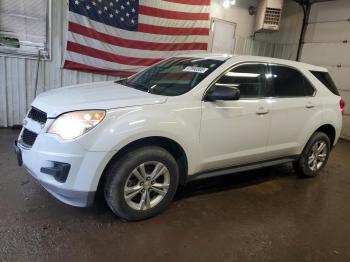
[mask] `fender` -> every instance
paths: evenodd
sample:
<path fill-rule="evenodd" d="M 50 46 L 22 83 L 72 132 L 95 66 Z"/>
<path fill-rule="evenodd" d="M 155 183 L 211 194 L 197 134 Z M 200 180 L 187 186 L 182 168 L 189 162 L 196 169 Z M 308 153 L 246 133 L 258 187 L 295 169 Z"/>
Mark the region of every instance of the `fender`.
<path fill-rule="evenodd" d="M 188 174 L 196 173 L 197 167 L 195 163 L 200 163 L 197 158 L 200 154 L 198 153 L 199 147 L 199 133 L 201 114 L 201 104 L 198 100 L 198 105 L 194 105 L 193 100 L 189 103 L 183 102 L 179 103 L 175 101 L 163 104 L 130 107 L 117 109 L 108 110 L 105 119 L 85 136 L 80 137 L 77 141 L 87 150 L 91 152 L 105 152 L 105 155 L 98 168 L 93 182 L 91 186 L 93 190 L 97 188 L 98 182 L 106 166 L 115 154 L 130 143 L 143 138 L 152 137 L 163 137 L 173 140 L 181 146 L 187 156 Z"/>

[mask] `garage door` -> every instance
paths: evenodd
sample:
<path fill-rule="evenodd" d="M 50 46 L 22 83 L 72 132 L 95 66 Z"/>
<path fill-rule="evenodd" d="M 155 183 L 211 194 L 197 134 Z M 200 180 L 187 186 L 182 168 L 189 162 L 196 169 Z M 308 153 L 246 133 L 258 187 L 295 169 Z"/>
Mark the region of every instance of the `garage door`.
<path fill-rule="evenodd" d="M 341 0 L 314 4 L 311 11 L 308 28 L 305 39 L 301 61 L 322 66 L 328 68 L 343 98 L 347 104 L 343 121 L 342 137 L 350 138 L 350 42 L 350 0 Z"/>

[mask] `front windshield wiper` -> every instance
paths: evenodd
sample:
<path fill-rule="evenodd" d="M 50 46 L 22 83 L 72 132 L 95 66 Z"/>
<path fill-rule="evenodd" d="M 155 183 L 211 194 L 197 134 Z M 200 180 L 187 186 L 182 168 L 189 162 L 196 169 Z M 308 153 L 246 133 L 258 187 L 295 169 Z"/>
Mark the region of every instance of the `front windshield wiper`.
<path fill-rule="evenodd" d="M 113 82 L 115 83 L 122 84 L 125 84 L 127 80 L 127 78 L 122 78 L 124 79 L 120 79 Z"/>
<path fill-rule="evenodd" d="M 124 81 L 125 82 L 121 82 L 121 84 L 137 89 L 143 91 L 147 91 L 145 92 L 151 93 L 151 89 L 145 85 L 141 84 L 142 83 Z"/>

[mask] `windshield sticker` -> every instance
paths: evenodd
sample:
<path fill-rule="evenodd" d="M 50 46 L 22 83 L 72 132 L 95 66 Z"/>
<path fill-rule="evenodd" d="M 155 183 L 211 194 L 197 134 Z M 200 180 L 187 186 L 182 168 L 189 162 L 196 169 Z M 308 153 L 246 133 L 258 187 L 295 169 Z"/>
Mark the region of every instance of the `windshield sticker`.
<path fill-rule="evenodd" d="M 192 66 L 188 66 L 182 70 L 185 72 L 190 72 L 197 73 L 201 73 L 201 74 L 206 72 L 208 69 L 209 68 L 200 67 Z"/>

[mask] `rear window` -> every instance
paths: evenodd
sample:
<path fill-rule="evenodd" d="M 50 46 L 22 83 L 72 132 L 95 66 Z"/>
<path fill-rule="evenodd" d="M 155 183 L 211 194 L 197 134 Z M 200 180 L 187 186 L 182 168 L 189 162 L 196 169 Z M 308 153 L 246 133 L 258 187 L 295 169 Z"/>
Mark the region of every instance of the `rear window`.
<path fill-rule="evenodd" d="M 313 96 L 315 92 L 314 88 L 301 72 L 289 67 L 276 65 L 271 65 L 271 77 L 273 85 L 273 90 L 269 91 L 267 96 L 271 95 L 274 96 L 283 98 L 284 97 L 294 97 Z"/>
<path fill-rule="evenodd" d="M 340 96 L 340 95 L 337 89 L 335 84 L 330 76 L 328 72 L 312 71 L 310 72 L 320 81 L 334 94 L 338 96 Z"/>

